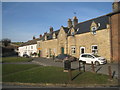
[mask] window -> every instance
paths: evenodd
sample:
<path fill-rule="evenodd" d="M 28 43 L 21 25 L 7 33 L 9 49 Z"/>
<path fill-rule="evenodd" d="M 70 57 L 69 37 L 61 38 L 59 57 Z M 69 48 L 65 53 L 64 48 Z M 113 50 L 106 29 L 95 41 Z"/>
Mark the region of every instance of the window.
<path fill-rule="evenodd" d="M 54 55 L 56 52 L 56 48 L 54 48 Z"/>
<path fill-rule="evenodd" d="M 80 57 L 87 57 L 87 55 L 85 54 Z"/>
<path fill-rule="evenodd" d="M 53 35 L 53 39 L 57 38 L 56 37 L 55 32 Z"/>
<path fill-rule="evenodd" d="M 74 33 L 74 32 L 72 32 L 71 34 L 73 37 Z"/>
<path fill-rule="evenodd" d="M 33 46 L 31 46 L 31 49 L 33 49 Z"/>
<path fill-rule="evenodd" d="M 75 54 L 76 52 L 76 50 L 75 46 L 71 46 L 71 54 Z"/>
<path fill-rule="evenodd" d="M 92 52 L 93 54 L 97 54 L 98 52 L 98 46 L 96 45 L 92 45 Z"/>
<path fill-rule="evenodd" d="M 93 26 L 91 27 L 92 33 L 92 34 L 96 34 L 97 27 Z"/>
<path fill-rule="evenodd" d="M 47 40 L 47 36 L 45 34 L 45 40 Z"/>
<path fill-rule="evenodd" d="M 86 57 L 91 58 L 95 58 L 93 56 L 89 55 Z"/>

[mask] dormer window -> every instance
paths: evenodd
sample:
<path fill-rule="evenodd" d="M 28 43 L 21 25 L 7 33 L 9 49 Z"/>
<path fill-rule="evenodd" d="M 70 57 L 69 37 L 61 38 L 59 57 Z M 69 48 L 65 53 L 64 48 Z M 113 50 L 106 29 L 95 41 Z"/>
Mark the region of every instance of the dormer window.
<path fill-rule="evenodd" d="M 75 35 L 75 31 L 73 27 L 70 31 L 71 35 L 74 36 Z"/>
<path fill-rule="evenodd" d="M 71 34 L 73 37 L 74 33 L 74 32 L 72 32 Z"/>
<path fill-rule="evenodd" d="M 47 36 L 45 34 L 45 40 L 47 40 Z"/>
<path fill-rule="evenodd" d="M 57 38 L 56 37 L 55 32 L 53 35 L 53 39 Z"/>
<path fill-rule="evenodd" d="M 97 27 L 93 26 L 91 28 L 92 34 L 96 34 Z"/>
<path fill-rule="evenodd" d="M 90 30 L 92 33 L 92 34 L 96 34 L 96 32 L 97 30 L 100 25 L 96 26 L 98 25 L 93 21 L 91 25 Z"/>

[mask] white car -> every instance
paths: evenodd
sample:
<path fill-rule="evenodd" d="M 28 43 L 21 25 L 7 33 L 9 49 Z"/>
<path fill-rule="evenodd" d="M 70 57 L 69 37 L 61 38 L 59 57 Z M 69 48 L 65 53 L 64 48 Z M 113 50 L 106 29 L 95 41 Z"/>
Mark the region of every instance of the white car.
<path fill-rule="evenodd" d="M 79 58 L 80 61 L 84 61 L 89 64 L 91 64 L 93 61 L 93 64 L 98 65 L 102 64 L 106 64 L 107 62 L 107 60 L 103 57 L 93 54 L 89 54 L 85 53 L 87 54 L 83 53 L 85 54 L 81 54 Z"/>

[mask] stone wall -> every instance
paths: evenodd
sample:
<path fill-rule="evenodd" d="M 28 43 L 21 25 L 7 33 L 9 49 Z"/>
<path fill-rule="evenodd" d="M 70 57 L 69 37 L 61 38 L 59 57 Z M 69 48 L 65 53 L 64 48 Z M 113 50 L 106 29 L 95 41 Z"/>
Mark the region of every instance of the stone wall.
<path fill-rule="evenodd" d="M 106 58 L 107 58 L 108 61 L 110 61 L 110 54 L 111 56 L 110 51 L 110 46 L 111 48 L 110 43 L 110 31 L 109 33 L 110 29 L 109 28 L 107 29 L 100 30 L 96 32 L 96 35 L 94 35 L 90 32 L 77 35 L 73 36 L 69 36 L 68 39 L 68 49 L 69 47 L 68 54 L 70 54 L 71 56 L 71 46 L 75 45 L 76 47 L 76 54 L 72 55 L 77 57 L 79 58 L 80 52 L 80 47 L 85 47 L 85 53 L 91 53 L 91 46 L 93 45 L 97 45 L 98 47 L 98 55 L 102 56 Z"/>
<path fill-rule="evenodd" d="M 55 55 L 56 56 L 58 52 L 57 51 L 57 39 L 55 39 L 51 40 L 41 41 L 40 44 L 41 56 L 44 57 L 52 57 L 50 56 Z"/>

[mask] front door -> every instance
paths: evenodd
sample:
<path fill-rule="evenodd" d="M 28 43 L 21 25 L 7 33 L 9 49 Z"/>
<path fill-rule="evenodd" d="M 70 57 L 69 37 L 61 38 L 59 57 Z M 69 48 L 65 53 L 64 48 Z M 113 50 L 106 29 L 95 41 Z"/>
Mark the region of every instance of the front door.
<path fill-rule="evenodd" d="M 40 58 L 41 54 L 41 50 L 39 50 L 39 53 L 38 55 Z"/>
<path fill-rule="evenodd" d="M 61 47 L 61 54 L 64 54 L 64 47 Z"/>
<path fill-rule="evenodd" d="M 80 47 L 80 54 L 84 54 L 85 52 L 85 47 Z"/>

